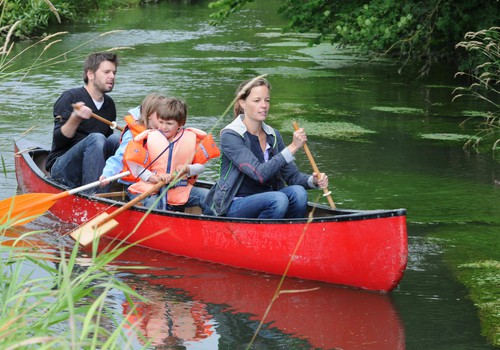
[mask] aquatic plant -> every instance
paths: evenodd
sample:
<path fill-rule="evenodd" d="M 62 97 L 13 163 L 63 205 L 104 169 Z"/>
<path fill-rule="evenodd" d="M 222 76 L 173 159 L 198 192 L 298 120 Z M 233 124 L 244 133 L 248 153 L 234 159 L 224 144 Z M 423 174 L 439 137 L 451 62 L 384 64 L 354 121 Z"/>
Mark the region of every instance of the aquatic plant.
<path fill-rule="evenodd" d="M 464 264 L 458 266 L 458 276 L 471 292 L 471 297 L 478 309 L 484 328 L 482 332 L 494 346 L 500 346 L 500 291 L 498 287 L 500 283 L 500 262 L 493 260 L 487 260 L 483 261 L 477 261 L 472 263 Z"/>
<path fill-rule="evenodd" d="M 477 136 L 463 134 L 445 133 L 430 133 L 426 134 L 421 134 L 420 137 L 424 139 L 438 140 L 441 141 L 461 141 L 475 139 L 476 137 Z"/>
<path fill-rule="evenodd" d="M 327 122 L 314 122 L 298 119 L 297 121 L 301 127 L 302 127 L 306 130 L 308 134 L 318 137 L 323 137 L 337 140 L 350 141 L 362 141 L 362 137 L 376 132 L 361 127 L 352 123 L 331 121 Z M 286 124 L 282 126 L 285 128 Z"/>
<path fill-rule="evenodd" d="M 319 105 L 306 105 L 298 103 L 283 103 L 273 106 L 273 112 L 270 116 L 270 124 L 283 130 L 292 130 L 292 121 L 297 121 L 299 125 L 305 129 L 308 134 L 314 136 L 346 141 L 367 142 L 362 138 L 367 135 L 375 133 L 375 131 L 369 130 L 350 122 L 336 121 L 331 120 L 332 117 L 346 117 L 353 116 L 352 112 L 337 110 L 327 109 Z M 305 120 L 304 116 L 305 114 L 314 116 Z M 311 120 L 313 118 L 323 120 L 328 120 L 327 122 Z"/>
<path fill-rule="evenodd" d="M 400 114 L 424 114 L 424 110 L 420 109 L 421 108 L 403 107 L 382 106 L 375 106 L 371 108 L 373 110 L 391 113 Z"/>

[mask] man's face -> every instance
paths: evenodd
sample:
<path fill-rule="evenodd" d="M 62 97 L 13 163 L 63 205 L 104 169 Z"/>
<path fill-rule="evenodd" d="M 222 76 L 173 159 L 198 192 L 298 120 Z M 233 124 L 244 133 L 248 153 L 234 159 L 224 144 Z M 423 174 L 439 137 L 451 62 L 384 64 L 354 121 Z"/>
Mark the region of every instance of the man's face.
<path fill-rule="evenodd" d="M 95 72 L 89 71 L 88 73 L 89 83 L 93 85 L 96 89 L 103 93 L 111 92 L 114 86 L 114 82 L 117 70 L 115 64 L 109 61 L 103 61 Z"/>

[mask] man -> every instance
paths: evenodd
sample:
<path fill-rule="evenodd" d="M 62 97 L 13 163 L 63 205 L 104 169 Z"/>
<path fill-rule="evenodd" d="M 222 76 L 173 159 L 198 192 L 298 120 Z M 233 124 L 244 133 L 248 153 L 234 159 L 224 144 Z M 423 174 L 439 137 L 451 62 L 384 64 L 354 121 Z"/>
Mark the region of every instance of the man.
<path fill-rule="evenodd" d="M 106 124 L 92 117 L 93 113 L 98 115 L 112 122 L 116 121 L 116 108 L 113 100 L 106 93 L 111 92 L 114 85 L 118 62 L 116 54 L 108 52 L 102 52 L 89 55 L 84 62 L 83 78 L 85 86 L 67 90 L 60 95 L 53 108 L 54 124 L 52 147 L 47 159 L 46 168 L 51 174 L 52 179 L 73 188 L 93 182 L 99 179 L 107 158 L 113 155 L 119 144 L 119 134 L 114 134 L 112 129 Z M 90 189 L 88 193 L 96 191 Z"/>

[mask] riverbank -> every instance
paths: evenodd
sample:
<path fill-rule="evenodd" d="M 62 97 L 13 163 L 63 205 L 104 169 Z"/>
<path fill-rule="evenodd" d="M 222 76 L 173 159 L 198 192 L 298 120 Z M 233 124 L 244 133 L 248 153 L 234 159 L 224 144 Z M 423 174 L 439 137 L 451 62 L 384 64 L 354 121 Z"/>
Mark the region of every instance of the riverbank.
<path fill-rule="evenodd" d="M 500 347 L 500 288 L 500 258 L 498 248 L 498 225 L 482 225 L 481 234 L 470 234 L 478 231 L 466 229 L 471 225 L 476 225 L 471 223 L 466 225 L 456 225 L 444 239 L 444 259 L 450 266 L 459 281 L 465 285 L 468 291 L 469 297 L 477 308 L 481 323 L 482 335 L 486 337 L 490 343 L 496 347 Z M 443 234 L 432 235 L 433 239 L 443 240 Z"/>
<path fill-rule="evenodd" d="M 24 2 L 14 2 L 10 1 L 3 2 L 5 9 L 0 21 L 0 42 L 3 46 L 5 40 L 9 42 L 17 40 L 22 40 L 34 37 L 45 37 L 44 31 L 51 26 L 55 26 L 59 23 L 72 23 L 82 21 L 102 21 L 109 16 L 110 11 L 113 11 L 138 6 L 143 3 L 154 2 L 158 0 L 122 0 L 86 1 L 57 0 L 57 2 L 46 0 L 44 1 L 32 2 L 28 1 Z M 2 7 L 2 3 L 0 3 L 0 10 Z"/>

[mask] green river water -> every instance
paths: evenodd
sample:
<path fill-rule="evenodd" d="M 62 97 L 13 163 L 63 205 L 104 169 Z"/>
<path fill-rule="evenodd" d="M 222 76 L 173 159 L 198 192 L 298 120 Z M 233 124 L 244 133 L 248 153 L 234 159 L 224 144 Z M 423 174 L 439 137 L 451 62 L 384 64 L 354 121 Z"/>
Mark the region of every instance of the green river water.
<path fill-rule="evenodd" d="M 123 116 L 150 92 L 158 92 L 183 98 L 189 105 L 189 125 L 212 131 L 215 135 L 232 117 L 222 115 L 232 101 L 235 89 L 242 80 L 265 73 L 272 85 L 271 111 L 268 123 L 280 129 L 286 141 L 291 141 L 292 120 L 298 120 L 308 133 L 309 145 L 319 168 L 328 174 L 334 201 L 339 208 L 368 209 L 407 208 L 409 255 L 408 267 L 400 284 L 389 296 L 321 285 L 326 293 L 320 297 L 297 297 L 260 332 L 254 349 L 492 349 L 481 333 L 479 316 L 464 287 L 453 274 L 453 263 L 457 256 L 467 256 L 471 261 L 491 259 L 499 260 L 500 207 L 499 162 L 489 153 L 466 152 L 461 148 L 465 140 L 441 140 L 446 135 L 473 135 L 475 131 L 472 124 L 460 125 L 472 111 L 483 112 L 485 107 L 474 101 L 460 100 L 452 102 L 452 90 L 459 84 L 449 66 L 436 66 L 428 77 L 417 79 L 416 68 L 409 66 L 403 75 L 396 74 L 399 66 L 386 62 L 369 62 L 328 44 L 309 48 L 306 36 L 281 34 L 280 28 L 286 23 L 276 15 L 274 3 L 261 0 L 234 16 L 222 26 L 212 27 L 207 24 L 210 11 L 205 2 L 179 5 L 162 3 L 115 13 L 106 21 L 62 28 L 69 32 L 62 42 L 50 48 L 46 54 L 55 55 L 91 41 L 71 53 L 68 61 L 34 70 L 20 82 L 17 76 L 0 81 L 0 111 L 2 115 L 0 149 L 7 173 L 0 182 L 0 199 L 16 194 L 12 140 L 24 137 L 50 147 L 53 103 L 64 89 L 81 86 L 81 61 L 88 52 L 120 46 L 131 48 L 122 51 L 115 88 L 111 94 L 117 105 L 119 116 Z M 154 301 L 158 308 L 143 329 L 164 328 L 163 335 L 154 341 L 158 349 L 241 349 L 248 343 L 257 325 L 259 311 L 252 309 L 262 295 L 274 291 L 278 279 L 220 267 L 194 265 L 139 249 L 134 257 L 145 255 L 163 264 L 182 264 L 180 270 L 191 275 L 187 291 L 161 274 L 123 275 L 124 279 Z M 34 229 L 61 230 L 57 219 L 48 215 L 28 227 Z M 27 51 L 15 64 L 23 67 L 37 59 L 40 49 Z M 214 181 L 218 175 L 214 161 L 202 178 Z M 311 172 L 304 152 L 297 156 L 297 162 L 304 171 Z M 224 294 L 219 298 L 204 296 L 199 291 L 210 288 Z M 201 314 L 205 315 L 205 331 L 193 331 Z M 332 299 L 341 300 L 347 292 L 346 302 L 340 306 L 330 306 Z M 385 313 L 391 315 L 388 321 L 368 315 Z M 311 191 L 311 201 L 327 201 Z M 123 301 L 117 292 L 116 309 L 121 310 Z M 100 34 L 112 30 L 121 31 L 94 39 Z M 47 241 L 58 241 L 53 235 L 47 234 Z M 388 337 L 382 334 L 391 323 Z M 380 299 L 362 306 L 371 298 Z M 291 331 L 291 323 L 300 329 Z M 25 137 L 20 135 L 34 127 Z M 28 44 L 19 43 L 18 50 Z M 464 239 L 451 242 L 456 236 Z M 312 305 L 304 310 L 300 305 Z M 198 310 L 198 318 L 191 316 Z"/>

